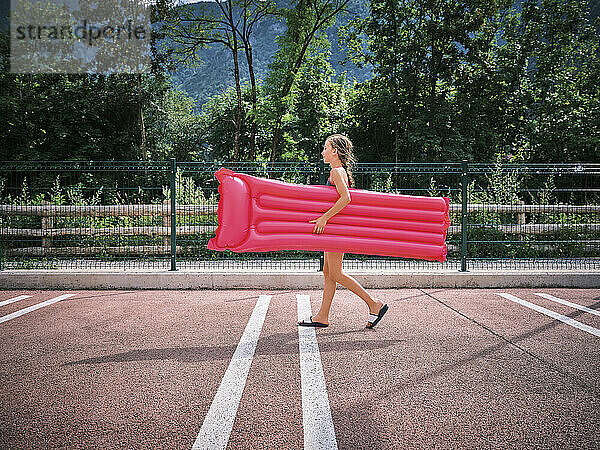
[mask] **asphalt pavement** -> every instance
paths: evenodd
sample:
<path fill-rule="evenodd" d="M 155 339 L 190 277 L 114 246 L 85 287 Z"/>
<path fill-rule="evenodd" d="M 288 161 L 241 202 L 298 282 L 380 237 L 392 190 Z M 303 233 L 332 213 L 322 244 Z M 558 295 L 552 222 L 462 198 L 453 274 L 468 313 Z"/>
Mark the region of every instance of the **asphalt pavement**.
<path fill-rule="evenodd" d="M 296 321 L 318 311 L 322 290 L 208 290 L 0 291 L 0 449 L 57 448 L 199 449 L 204 448 L 255 449 L 336 448 L 344 449 L 461 448 L 600 448 L 600 289 L 442 289 L 369 289 L 391 308 L 374 330 L 365 329 L 369 311 L 361 299 L 343 288 L 336 292 L 327 329 L 298 328 Z"/>

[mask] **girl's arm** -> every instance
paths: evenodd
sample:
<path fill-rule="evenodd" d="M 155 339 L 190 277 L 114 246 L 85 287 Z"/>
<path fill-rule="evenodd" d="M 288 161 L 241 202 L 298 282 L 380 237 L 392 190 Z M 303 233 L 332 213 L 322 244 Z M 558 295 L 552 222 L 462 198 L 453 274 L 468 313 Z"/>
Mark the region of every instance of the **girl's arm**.
<path fill-rule="evenodd" d="M 331 208 L 318 218 L 308 221 L 316 224 L 312 232 L 319 234 L 324 231 L 324 227 L 329 219 L 339 212 L 350 203 L 351 199 L 348 187 L 345 184 L 340 173 L 334 170 L 332 173 L 331 177 L 335 186 L 340 196 Z"/>
<path fill-rule="evenodd" d="M 333 170 L 331 176 L 332 180 L 340 196 L 331 208 L 321 216 L 327 221 L 332 217 L 342 210 L 346 206 L 350 203 L 351 199 L 348 187 L 345 184 L 339 171 Z"/>

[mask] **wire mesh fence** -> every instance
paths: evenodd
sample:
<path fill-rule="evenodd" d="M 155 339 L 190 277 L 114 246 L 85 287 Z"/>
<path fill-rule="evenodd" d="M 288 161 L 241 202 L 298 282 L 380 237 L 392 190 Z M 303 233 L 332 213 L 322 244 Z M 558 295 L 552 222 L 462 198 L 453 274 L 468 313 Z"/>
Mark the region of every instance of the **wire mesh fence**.
<path fill-rule="evenodd" d="M 217 225 L 218 183 L 213 173 L 223 166 L 238 172 L 300 184 L 324 184 L 330 168 L 322 163 L 254 163 L 170 162 L 1 162 L 0 170 L 0 269 L 168 269 L 264 271 L 315 271 L 322 267 L 322 252 L 292 251 L 253 253 L 216 252 L 207 249 L 207 243 L 214 235 Z M 415 164 L 358 164 L 353 172 L 357 188 L 398 194 L 449 197 L 451 225 L 447 234 L 448 260 L 443 263 L 398 258 L 351 254 L 344 256 L 344 267 L 349 270 L 395 271 L 410 270 L 600 270 L 600 164 L 503 164 L 498 161 L 492 164 L 445 163 Z"/>
<path fill-rule="evenodd" d="M 468 222 L 468 258 L 470 263 L 494 269 L 501 268 L 504 260 L 521 260 L 525 269 L 541 265 L 545 268 L 578 269 L 598 269 L 600 253 L 600 164 L 525 164 L 497 164 L 470 164 L 467 185 L 469 209 Z"/>

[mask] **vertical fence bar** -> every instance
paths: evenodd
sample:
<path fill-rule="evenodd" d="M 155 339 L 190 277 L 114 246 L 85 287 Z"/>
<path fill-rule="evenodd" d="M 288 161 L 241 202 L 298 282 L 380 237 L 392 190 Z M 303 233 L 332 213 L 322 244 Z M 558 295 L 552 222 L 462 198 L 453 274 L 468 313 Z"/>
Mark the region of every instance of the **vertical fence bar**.
<path fill-rule="evenodd" d="M 468 207 L 467 191 L 468 181 L 468 160 L 462 160 L 462 169 L 461 184 L 462 190 L 461 229 L 462 233 L 461 240 L 461 272 L 467 272 L 467 247 Z"/>
<path fill-rule="evenodd" d="M 176 171 L 177 173 L 176 159 L 171 157 L 171 267 L 170 271 L 176 271 Z"/>
<path fill-rule="evenodd" d="M 319 162 L 319 184 L 323 185 L 324 184 L 325 184 L 327 178 L 326 175 L 325 168 L 325 164 L 323 160 L 321 159 Z"/>
<path fill-rule="evenodd" d="M 323 160 L 324 159 L 320 159 L 319 164 L 319 184 L 323 185 L 326 181 L 327 176 L 325 170 L 325 164 Z M 319 256 L 319 271 L 323 271 L 324 263 L 324 254 L 321 252 Z"/>

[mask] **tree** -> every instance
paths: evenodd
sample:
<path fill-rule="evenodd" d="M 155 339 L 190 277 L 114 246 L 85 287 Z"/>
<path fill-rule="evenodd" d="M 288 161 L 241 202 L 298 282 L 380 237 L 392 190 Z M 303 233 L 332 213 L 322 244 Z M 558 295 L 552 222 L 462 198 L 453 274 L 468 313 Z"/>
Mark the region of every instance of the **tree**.
<path fill-rule="evenodd" d="M 243 48 L 247 59 L 249 73 L 252 85 L 252 117 L 255 121 L 257 106 L 256 83 L 254 73 L 251 37 L 254 26 L 267 15 L 272 14 L 273 10 L 273 2 L 257 0 L 216 0 L 217 14 L 209 4 L 201 4 L 189 5 L 171 9 L 166 11 L 164 28 L 166 34 L 175 44 L 172 53 L 180 63 L 197 62 L 197 49 L 216 44 L 221 44 L 230 50 L 233 60 L 233 71 L 237 103 L 234 118 L 234 147 L 233 160 L 238 162 L 240 154 L 240 141 L 243 111 L 239 61 L 239 51 Z M 252 141 L 251 146 L 253 155 L 255 144 L 256 124 L 252 128 Z"/>
<path fill-rule="evenodd" d="M 239 141 L 242 116 L 242 108 L 239 64 L 238 60 L 239 46 L 237 27 L 239 23 L 238 11 L 234 9 L 232 0 L 215 1 L 221 14 L 214 14 L 206 4 L 185 5 L 165 10 L 165 14 L 163 26 L 163 32 L 175 45 L 169 50 L 179 64 L 193 64 L 198 62 L 197 49 L 206 47 L 212 44 L 221 44 L 229 49 L 233 58 L 233 70 L 238 103 L 234 118 L 235 129 L 234 140 L 234 161 L 239 160 Z"/>
<path fill-rule="evenodd" d="M 531 46 L 529 67 L 527 75 L 532 86 L 531 96 L 528 100 L 529 120 L 534 124 L 531 136 L 532 145 L 539 161 L 564 162 L 566 153 L 572 158 L 593 160 L 600 147 L 600 115 L 598 111 L 600 92 L 597 84 L 600 62 L 598 29 L 593 28 L 589 19 L 589 2 L 580 0 L 524 1 L 519 29 L 521 33 L 517 42 L 524 42 Z"/>
<path fill-rule="evenodd" d="M 256 149 L 256 143 L 258 107 L 257 87 L 253 60 L 252 35 L 255 26 L 267 16 L 275 14 L 275 3 L 271 0 L 241 0 L 240 4 L 242 21 L 236 30 L 239 35 L 243 45 L 247 61 L 248 70 L 251 83 L 251 103 L 252 107 L 250 116 L 252 121 L 251 125 L 250 146 L 248 157 L 249 160 L 254 160 Z"/>
<path fill-rule="evenodd" d="M 186 159 L 197 151 L 198 143 L 194 138 L 195 117 L 192 113 L 190 101 L 181 94 L 175 93 L 164 74 L 123 74 L 101 75 L 73 74 L 39 74 L 33 75 L 13 74 L 8 72 L 8 33 L 0 33 L 0 88 L 3 94 L 0 101 L 0 160 L 128 160 L 165 159 L 174 155 Z M 145 122 L 144 141 L 141 140 L 141 116 Z"/>
<path fill-rule="evenodd" d="M 270 118 L 274 123 L 274 127 L 270 158 L 271 163 L 275 161 L 278 155 L 278 148 L 281 135 L 282 121 L 292 102 L 289 97 L 296 81 L 298 73 L 316 40 L 323 35 L 324 30 L 333 23 L 334 17 L 343 10 L 350 0 L 301 0 L 292 8 L 283 8 L 279 14 L 286 20 L 287 28 L 286 33 L 278 38 L 279 47 L 271 67 L 271 71 L 266 81 L 266 89 L 270 99 L 271 110 L 269 114 Z"/>
<path fill-rule="evenodd" d="M 299 72 L 292 104 L 290 110 L 290 120 L 282 129 L 292 142 L 292 146 L 283 145 L 281 157 L 287 160 L 319 161 L 324 139 L 330 134 L 336 132 L 347 132 L 349 128 L 346 122 L 348 115 L 349 87 L 344 75 L 334 81 L 335 73 L 329 62 L 329 52 L 321 51 L 310 56 Z M 289 150 L 285 151 L 287 146 Z"/>
<path fill-rule="evenodd" d="M 491 160 L 496 152 L 511 154 L 524 150 L 533 162 L 559 162 L 568 159 L 593 161 L 598 149 L 598 104 L 600 97 L 597 84 L 592 80 L 597 79 L 599 66 L 598 47 L 598 35 L 589 22 L 586 3 L 575 1 L 529 1 L 521 4 L 522 12 L 515 8 L 505 10 L 489 20 L 484 28 L 473 39 L 477 44 L 470 60 L 457 84 L 456 104 L 463 119 L 460 129 L 472 145 L 473 153 L 480 160 Z"/>
<path fill-rule="evenodd" d="M 372 0 L 370 4 L 371 14 L 364 19 L 356 19 L 345 31 L 345 41 L 353 60 L 360 64 L 372 63 L 378 80 L 372 80 L 360 88 L 364 93 L 355 110 L 360 117 L 370 107 L 384 114 L 372 118 L 377 121 L 377 132 L 386 136 L 388 142 L 394 142 L 392 149 L 380 148 L 387 160 L 397 161 L 399 153 L 407 160 L 433 160 L 461 155 L 464 143 L 454 121 L 456 114 L 453 106 L 454 86 L 467 59 L 472 43 L 472 35 L 483 26 L 485 18 L 494 15 L 508 0 L 481 2 L 454 0 L 428 0 L 424 2 L 413 0 Z M 366 107 L 362 101 L 384 102 Z M 381 142 L 381 138 L 374 137 L 371 142 Z"/>

